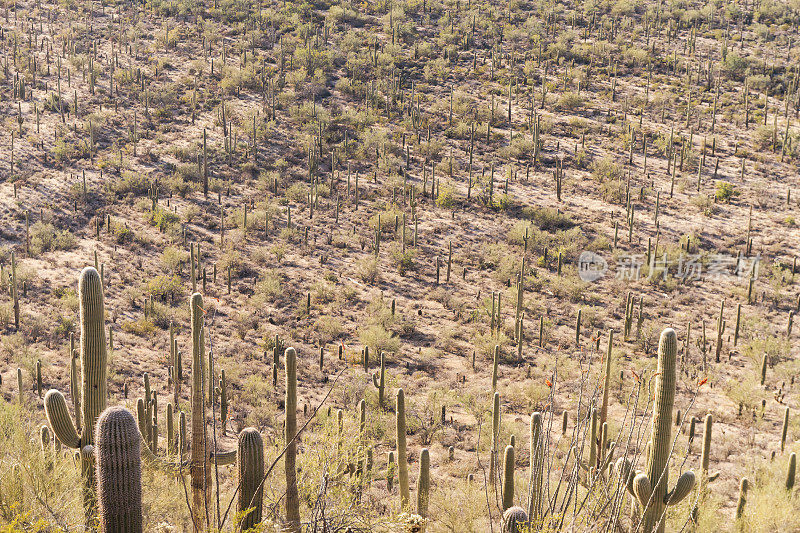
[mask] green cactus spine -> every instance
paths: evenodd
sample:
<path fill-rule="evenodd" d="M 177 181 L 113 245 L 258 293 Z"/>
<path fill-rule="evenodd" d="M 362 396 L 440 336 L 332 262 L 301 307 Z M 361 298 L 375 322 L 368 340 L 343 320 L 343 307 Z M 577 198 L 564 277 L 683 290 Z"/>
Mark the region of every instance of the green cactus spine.
<path fill-rule="evenodd" d="M 94 445 L 94 431 L 97 419 L 106 406 L 107 360 L 105 336 L 103 290 L 99 273 L 93 267 L 87 267 L 81 272 L 78 285 L 80 328 L 81 332 L 80 347 L 82 375 L 81 382 L 81 401 L 83 426 L 79 437 L 75 425 L 70 417 L 64 397 L 59 391 L 52 389 L 45 395 L 44 404 L 46 416 L 58 440 L 68 447 L 81 450 Z M 93 494 L 95 479 L 91 465 L 91 453 L 81 453 L 82 463 L 82 471 L 86 474 L 84 482 L 84 505 L 88 518 L 94 515 L 95 500 Z"/>
<path fill-rule="evenodd" d="M 618 464 L 624 482 L 641 507 L 642 511 L 640 530 L 647 533 L 663 533 L 665 529 L 664 518 L 666 505 L 675 505 L 688 495 L 695 483 L 695 477 L 693 471 L 688 471 L 681 475 L 672 491 L 668 491 L 668 465 L 672 446 L 671 431 L 676 381 L 676 369 L 677 337 L 673 329 L 667 328 L 661 334 L 659 343 L 652 427 L 646 472 L 634 476 L 629 462 L 623 459 Z"/>
<path fill-rule="evenodd" d="M 297 428 L 296 414 L 297 408 L 297 377 L 296 373 L 297 359 L 295 349 L 290 347 L 285 349 L 285 368 L 286 378 L 285 411 L 286 415 L 285 426 L 285 436 L 286 448 L 285 461 L 286 495 L 286 514 L 287 530 L 291 533 L 300 533 L 300 525 L 299 498 L 297 486 L 296 458 L 297 450 L 296 438 Z"/>
<path fill-rule="evenodd" d="M 401 509 L 407 509 L 410 501 L 407 457 L 406 438 L 406 428 L 405 405 L 404 394 L 403 389 L 398 389 L 396 400 L 396 415 L 398 478 L 400 490 Z"/>
<path fill-rule="evenodd" d="M 142 529 L 141 454 L 141 439 L 134 416 L 127 409 L 120 407 L 112 407 L 105 410 L 98 419 L 96 431 L 96 445 L 95 452 L 98 483 L 97 487 L 100 519 L 100 531 L 104 533 L 140 533 Z"/>
<path fill-rule="evenodd" d="M 507 445 L 504 452 L 503 468 L 504 472 L 502 494 L 502 508 L 504 511 L 514 506 L 514 470 L 515 462 L 513 445 Z"/>
<path fill-rule="evenodd" d="M 261 523 L 263 498 L 264 464 L 264 449 L 261 434 L 254 428 L 250 427 L 245 429 L 239 434 L 238 441 L 237 463 L 239 479 L 239 488 L 238 509 L 239 513 L 247 513 L 242 517 L 240 526 L 243 532 Z"/>
<path fill-rule="evenodd" d="M 191 400 L 192 404 L 191 423 L 192 447 L 191 445 L 190 473 L 192 493 L 192 510 L 195 522 L 195 529 L 202 529 L 202 516 L 209 524 L 210 494 L 211 476 L 210 465 L 207 459 L 204 390 L 204 369 L 205 363 L 204 352 L 204 312 L 202 296 L 198 293 L 193 293 L 191 300 L 192 365 L 192 379 Z"/>
<path fill-rule="evenodd" d="M 428 448 L 423 448 L 420 453 L 419 474 L 417 481 L 417 514 L 426 519 L 428 515 L 428 507 L 430 495 L 429 493 L 430 489 L 430 457 Z M 423 525 L 422 531 L 426 530 Z"/>

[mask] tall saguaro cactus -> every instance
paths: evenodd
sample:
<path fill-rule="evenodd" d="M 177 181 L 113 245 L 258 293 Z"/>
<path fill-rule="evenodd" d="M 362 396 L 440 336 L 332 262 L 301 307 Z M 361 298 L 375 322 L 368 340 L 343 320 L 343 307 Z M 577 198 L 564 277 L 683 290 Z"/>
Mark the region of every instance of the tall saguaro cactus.
<path fill-rule="evenodd" d="M 644 533 L 664 533 L 665 529 L 664 519 L 666 506 L 677 504 L 690 493 L 695 483 L 695 474 L 690 470 L 681 475 L 672 491 L 668 491 L 668 470 L 672 446 L 671 429 L 676 383 L 676 369 L 677 337 L 674 329 L 668 328 L 661 332 L 658 350 L 658 357 L 651 436 L 646 471 L 634 475 L 630 462 L 621 458 L 618 465 L 623 481 L 640 506 L 642 512 L 640 530 Z"/>
<path fill-rule="evenodd" d="M 264 451 L 262 437 L 256 428 L 248 427 L 239 434 L 237 463 L 239 475 L 239 490 L 238 509 L 239 513 L 248 512 L 242 519 L 241 526 L 242 531 L 246 531 L 261 522 L 263 498 L 264 464 Z"/>
<path fill-rule="evenodd" d="M 134 415 L 124 407 L 114 406 L 103 411 L 98 419 L 96 430 L 96 445 L 95 452 L 97 469 L 100 528 L 101 533 L 142 533 L 141 451 L 141 438 Z"/>
<path fill-rule="evenodd" d="M 191 300 L 192 365 L 192 377 L 191 400 L 192 404 L 191 423 L 192 440 L 191 445 L 190 473 L 192 492 L 192 512 L 195 531 L 202 529 L 201 517 L 205 517 L 205 522 L 209 524 L 211 473 L 206 446 L 207 440 L 205 419 L 204 388 L 204 318 L 203 300 L 201 294 L 193 293 Z"/>
<path fill-rule="evenodd" d="M 504 468 L 502 498 L 502 505 L 503 511 L 504 511 L 514 506 L 514 469 L 515 465 L 514 450 L 514 446 L 508 445 L 505 449 L 504 453 L 503 470 Z"/>
<path fill-rule="evenodd" d="M 297 397 L 296 352 L 294 348 L 289 347 L 285 351 L 286 390 L 285 397 L 285 410 L 286 414 L 285 429 L 286 450 L 285 459 L 286 497 L 286 512 L 287 530 L 291 533 L 300 533 L 300 526 L 299 499 L 297 484 L 296 459 L 297 447 L 295 438 L 297 430 L 296 412 L 297 408 Z"/>
<path fill-rule="evenodd" d="M 417 514 L 423 518 L 427 518 L 428 514 L 430 483 L 430 457 L 428 448 L 423 448 L 420 453 L 419 466 L 419 474 L 417 482 Z M 424 525 L 422 531 L 425 530 Z"/>
<path fill-rule="evenodd" d="M 398 478 L 400 490 L 401 508 L 404 509 L 408 507 L 410 498 L 409 489 L 408 468 L 406 442 L 406 427 L 404 389 L 398 389 L 396 400 L 396 415 Z"/>
<path fill-rule="evenodd" d="M 103 290 L 101 278 L 96 269 L 88 267 L 81 272 L 78 285 L 79 300 L 81 372 L 82 376 L 81 388 L 82 427 L 79 435 L 75 425 L 69 415 L 66 401 L 62 393 L 55 389 L 49 390 L 45 396 L 44 405 L 48 422 L 61 443 L 70 448 L 81 450 L 82 470 L 85 474 L 84 500 L 87 516 L 94 515 L 95 500 L 93 495 L 95 482 L 94 470 L 91 466 L 92 457 L 91 448 L 95 442 L 94 428 L 99 415 L 106 407 L 107 359 L 105 336 Z"/>
<path fill-rule="evenodd" d="M 535 523 L 541 512 L 542 502 L 542 481 L 544 469 L 544 446 L 542 436 L 542 415 L 538 412 L 534 412 L 531 417 L 530 426 L 530 462 L 529 501 L 527 514 L 531 521 Z"/>

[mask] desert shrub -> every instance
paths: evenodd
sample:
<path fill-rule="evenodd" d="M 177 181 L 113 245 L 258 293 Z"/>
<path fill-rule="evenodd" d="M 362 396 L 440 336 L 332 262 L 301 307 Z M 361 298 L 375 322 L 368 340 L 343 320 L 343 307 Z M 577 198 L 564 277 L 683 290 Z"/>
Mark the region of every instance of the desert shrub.
<path fill-rule="evenodd" d="M 70 250 L 75 246 L 76 240 L 73 234 L 68 230 L 58 230 L 51 224 L 39 221 L 33 224 L 30 228 L 30 244 L 31 252 L 35 257 L 45 252 L 61 250 Z"/>
<path fill-rule="evenodd" d="M 733 197 L 738 196 L 739 192 L 731 182 L 720 180 L 716 182 L 716 189 L 715 194 L 716 200 L 722 202 L 729 203 Z"/>
<path fill-rule="evenodd" d="M 703 215 L 707 216 L 711 216 L 716 213 L 718 209 L 716 205 L 712 196 L 704 194 L 698 194 L 691 199 L 690 203 L 700 211 Z"/>
<path fill-rule="evenodd" d="M 179 249 L 173 246 L 167 246 L 162 253 L 161 258 L 162 265 L 163 265 L 167 272 L 177 274 L 181 272 L 183 265 L 190 260 L 189 253 L 184 250 Z"/>
<path fill-rule="evenodd" d="M 380 275 L 379 263 L 374 257 L 366 257 L 357 261 L 355 267 L 357 276 L 363 281 L 369 283 L 374 283 L 379 279 Z"/>
<path fill-rule="evenodd" d="M 408 247 L 404 252 L 400 246 L 394 246 L 391 250 L 391 258 L 392 262 L 396 267 L 400 275 L 404 276 L 409 270 L 414 270 L 416 266 L 415 262 L 416 250 Z"/>
<path fill-rule="evenodd" d="M 157 227 L 161 231 L 166 233 L 174 228 L 180 221 L 178 215 L 173 212 L 158 205 L 153 209 L 149 211 L 148 218 L 150 224 Z"/>
<path fill-rule="evenodd" d="M 441 208 L 450 209 L 454 207 L 456 202 L 455 190 L 449 183 L 444 185 L 440 185 L 437 191 L 436 205 Z"/>
<path fill-rule="evenodd" d="M 141 173 L 125 171 L 120 179 L 112 181 L 110 185 L 111 191 L 119 197 L 123 197 L 128 195 L 141 196 L 146 194 L 150 187 L 150 182 Z"/>
<path fill-rule="evenodd" d="M 152 297 L 152 298 L 164 300 L 176 297 L 180 291 L 181 287 L 181 280 L 175 275 L 169 276 L 163 275 L 159 275 L 145 282 L 143 289 L 143 293 Z"/>
<path fill-rule="evenodd" d="M 382 326 L 378 324 L 373 324 L 359 329 L 359 340 L 361 344 L 368 346 L 377 351 L 388 352 L 398 352 L 400 348 L 400 341 L 394 334 L 388 331 Z"/>
<path fill-rule="evenodd" d="M 565 92 L 560 96 L 558 101 L 558 105 L 562 110 L 569 111 L 574 111 L 582 107 L 584 103 L 584 97 L 574 92 Z"/>

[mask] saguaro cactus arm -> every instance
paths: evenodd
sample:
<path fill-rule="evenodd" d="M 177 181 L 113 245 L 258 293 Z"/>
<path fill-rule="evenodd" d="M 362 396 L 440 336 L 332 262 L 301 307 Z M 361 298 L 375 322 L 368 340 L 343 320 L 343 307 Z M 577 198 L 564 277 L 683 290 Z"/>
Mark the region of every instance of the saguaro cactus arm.
<path fill-rule="evenodd" d="M 66 447 L 76 449 L 80 449 L 81 440 L 70 416 L 67 408 L 66 401 L 62 393 L 55 389 L 50 389 L 46 394 L 44 398 L 44 403 L 45 413 L 51 428 L 60 442 Z"/>

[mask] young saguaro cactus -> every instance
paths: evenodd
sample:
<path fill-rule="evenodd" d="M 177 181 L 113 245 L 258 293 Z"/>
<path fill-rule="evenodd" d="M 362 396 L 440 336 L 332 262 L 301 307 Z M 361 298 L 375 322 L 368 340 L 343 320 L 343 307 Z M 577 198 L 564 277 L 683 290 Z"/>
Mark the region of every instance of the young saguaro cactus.
<path fill-rule="evenodd" d="M 238 436 L 238 452 L 237 461 L 239 480 L 239 487 L 238 512 L 247 514 L 242 518 L 241 527 L 242 531 L 246 531 L 261 522 L 263 501 L 264 455 L 263 439 L 257 429 L 248 426 Z"/>
<path fill-rule="evenodd" d="M 95 449 L 100 521 L 100 532 L 105 533 L 142 533 L 141 451 L 141 438 L 134 415 L 125 408 L 117 406 L 106 409 L 99 417 L 96 428 Z"/>
<path fill-rule="evenodd" d="M 622 479 L 630 493 L 637 499 L 642 511 L 640 530 L 647 533 L 664 533 L 665 529 L 664 518 L 666 505 L 676 505 L 690 493 L 695 483 L 695 474 L 690 470 L 681 475 L 672 491 L 668 491 L 668 469 L 672 446 L 671 429 L 676 383 L 676 369 L 677 337 L 674 329 L 668 328 L 661 332 L 659 344 L 652 427 L 646 472 L 634 474 L 630 463 L 622 457 L 617 465 Z"/>
<path fill-rule="evenodd" d="M 286 512 L 287 530 L 291 533 L 300 533 L 300 525 L 299 498 L 297 486 L 296 458 L 297 450 L 296 440 L 297 426 L 296 416 L 297 404 L 297 376 L 296 372 L 297 360 L 295 348 L 288 347 L 285 351 L 285 362 L 286 382 L 285 405 L 286 418 L 285 423 L 285 438 L 286 444 L 285 467 L 286 489 Z"/>
<path fill-rule="evenodd" d="M 80 435 L 69 414 L 66 401 L 62 393 L 55 389 L 49 390 L 44 399 L 45 412 L 49 423 L 59 441 L 67 447 L 79 450 L 93 446 L 95 442 L 94 428 L 99 415 L 106 408 L 107 358 L 105 338 L 103 288 L 99 273 L 93 267 L 87 267 L 81 272 L 78 285 L 80 329 L 80 352 L 82 373 L 81 400 L 83 426 Z M 95 479 L 90 463 L 92 454 L 87 449 L 87 453 L 82 453 L 82 471 L 86 473 L 85 484 L 85 504 L 88 513 L 93 513 L 93 506 L 91 494 Z"/>
<path fill-rule="evenodd" d="M 372 375 L 372 380 L 373 384 L 378 391 L 378 403 L 379 407 L 383 406 L 385 386 L 385 364 L 384 355 L 381 351 L 380 356 L 380 368 L 379 372 Z"/>

